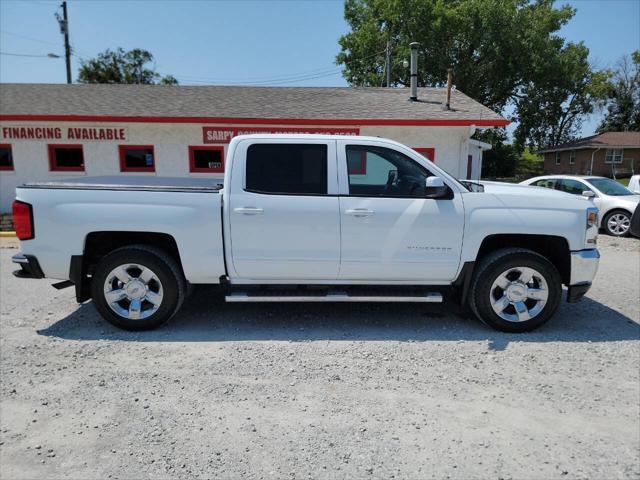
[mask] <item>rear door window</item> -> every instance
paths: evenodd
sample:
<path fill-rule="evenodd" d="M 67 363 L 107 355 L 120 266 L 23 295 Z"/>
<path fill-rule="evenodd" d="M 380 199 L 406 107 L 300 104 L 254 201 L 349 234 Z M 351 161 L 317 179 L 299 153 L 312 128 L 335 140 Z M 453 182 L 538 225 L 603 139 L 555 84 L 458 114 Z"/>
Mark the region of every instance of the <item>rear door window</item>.
<path fill-rule="evenodd" d="M 327 178 L 328 174 L 327 145 L 321 144 L 253 144 L 247 149 L 246 170 L 246 190 L 257 193 L 295 195 L 326 195 L 328 188 Z"/>
<path fill-rule="evenodd" d="M 557 189 L 564 192 L 576 195 L 581 195 L 586 190 L 591 190 L 585 184 L 579 181 L 571 179 L 563 179 L 559 180 Z"/>
<path fill-rule="evenodd" d="M 543 187 L 544 188 L 555 189 L 557 184 L 557 179 L 542 179 L 532 183 L 531 186 Z"/>

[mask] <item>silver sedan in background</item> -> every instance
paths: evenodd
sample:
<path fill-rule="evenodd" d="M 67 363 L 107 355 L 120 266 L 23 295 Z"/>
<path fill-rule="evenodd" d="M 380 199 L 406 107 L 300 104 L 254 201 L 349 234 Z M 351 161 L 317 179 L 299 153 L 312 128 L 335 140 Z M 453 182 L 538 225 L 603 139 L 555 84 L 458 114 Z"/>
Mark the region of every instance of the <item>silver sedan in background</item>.
<path fill-rule="evenodd" d="M 591 176 L 559 175 L 550 175 L 531 178 L 520 184 L 553 189 L 576 195 L 580 195 L 591 198 L 599 210 L 600 226 L 609 234 L 615 236 L 628 236 L 630 229 L 632 216 L 640 200 L 640 195 L 635 194 L 616 181 L 605 177 Z"/>

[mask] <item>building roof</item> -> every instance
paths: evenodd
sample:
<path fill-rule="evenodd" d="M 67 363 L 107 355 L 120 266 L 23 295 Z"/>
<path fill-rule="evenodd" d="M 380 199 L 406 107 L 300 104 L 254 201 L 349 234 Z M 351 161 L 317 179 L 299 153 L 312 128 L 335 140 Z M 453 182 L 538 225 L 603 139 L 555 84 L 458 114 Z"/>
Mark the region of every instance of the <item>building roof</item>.
<path fill-rule="evenodd" d="M 546 153 L 564 150 L 569 150 L 589 148 L 640 148 L 640 132 L 608 132 L 600 134 L 594 135 L 556 146 L 543 149 L 536 153 Z"/>
<path fill-rule="evenodd" d="M 0 84 L 0 120 L 138 121 L 143 122 L 200 122 L 300 124 L 302 120 L 310 124 L 446 125 L 502 126 L 509 123 L 506 119 L 457 90 L 452 91 L 451 110 L 444 110 L 445 88 L 418 88 L 418 102 L 410 101 L 408 88 L 305 87 L 180 86 L 93 84 Z"/>

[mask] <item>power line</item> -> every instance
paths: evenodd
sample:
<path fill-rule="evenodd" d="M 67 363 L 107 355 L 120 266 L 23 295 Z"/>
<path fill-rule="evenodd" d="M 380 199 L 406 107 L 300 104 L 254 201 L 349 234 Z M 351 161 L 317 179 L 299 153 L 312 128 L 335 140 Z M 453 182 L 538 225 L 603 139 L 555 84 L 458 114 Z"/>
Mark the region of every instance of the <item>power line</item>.
<path fill-rule="evenodd" d="M 0 33 L 17 37 L 29 40 L 40 43 L 59 46 L 59 42 L 55 42 L 47 41 L 27 36 L 20 34 L 15 33 L 4 30 L 0 30 Z"/>
<path fill-rule="evenodd" d="M 60 58 L 60 56 L 55 54 L 44 54 L 46 55 L 38 54 L 24 54 L 16 53 L 4 52 L 0 51 L 0 55 L 14 56 L 21 57 L 43 58 Z"/>
<path fill-rule="evenodd" d="M 284 74 L 270 77 L 258 77 L 250 81 L 252 82 L 275 81 L 285 78 L 289 78 L 293 76 L 322 74 L 335 71 L 337 67 L 328 68 L 324 68 L 301 72 Z M 224 82 L 244 82 L 247 80 L 235 78 L 223 78 L 215 79 L 187 76 L 183 76 L 182 78 L 195 81 Z"/>
<path fill-rule="evenodd" d="M 311 74 L 286 78 L 278 80 L 252 81 L 244 81 L 236 82 L 224 81 L 226 82 L 219 81 L 203 80 L 199 81 L 191 80 L 181 77 L 176 77 L 181 81 L 205 84 L 228 84 L 254 86 L 261 86 L 276 85 L 299 81 L 303 81 L 332 76 L 340 73 L 340 68 L 332 71 L 319 74 Z"/>
<path fill-rule="evenodd" d="M 291 74 L 278 76 L 263 80 L 250 80 L 234 81 L 219 79 L 203 79 L 194 80 L 198 77 L 177 77 L 178 80 L 196 83 L 217 84 L 232 83 L 236 85 L 252 85 L 256 86 L 267 85 L 277 85 L 286 83 L 316 79 L 335 75 L 341 72 L 342 67 L 334 67 L 330 69 L 319 69 L 313 70 L 308 73 Z M 386 51 L 381 51 L 364 57 L 359 61 L 364 61 L 382 55 Z"/>

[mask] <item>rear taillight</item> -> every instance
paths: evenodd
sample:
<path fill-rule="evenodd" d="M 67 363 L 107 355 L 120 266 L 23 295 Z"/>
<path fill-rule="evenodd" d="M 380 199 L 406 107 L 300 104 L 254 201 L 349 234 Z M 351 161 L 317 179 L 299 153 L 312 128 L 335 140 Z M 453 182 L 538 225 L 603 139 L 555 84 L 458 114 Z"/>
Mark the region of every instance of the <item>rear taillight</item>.
<path fill-rule="evenodd" d="M 13 203 L 13 219 L 16 236 L 21 240 L 28 240 L 34 238 L 33 214 L 31 205 L 27 203 L 16 200 Z"/>

